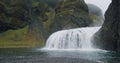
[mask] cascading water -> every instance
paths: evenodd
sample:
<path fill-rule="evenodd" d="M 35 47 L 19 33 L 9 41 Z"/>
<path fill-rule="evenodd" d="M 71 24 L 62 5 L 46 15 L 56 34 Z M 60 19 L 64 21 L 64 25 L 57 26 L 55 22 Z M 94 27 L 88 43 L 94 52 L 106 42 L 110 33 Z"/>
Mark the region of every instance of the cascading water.
<path fill-rule="evenodd" d="M 91 41 L 91 38 L 94 34 L 96 32 L 101 28 L 99 27 L 86 27 L 84 28 L 80 28 L 74 29 L 64 30 L 53 33 L 48 39 L 46 44 L 45 49 L 93 49 Z"/>

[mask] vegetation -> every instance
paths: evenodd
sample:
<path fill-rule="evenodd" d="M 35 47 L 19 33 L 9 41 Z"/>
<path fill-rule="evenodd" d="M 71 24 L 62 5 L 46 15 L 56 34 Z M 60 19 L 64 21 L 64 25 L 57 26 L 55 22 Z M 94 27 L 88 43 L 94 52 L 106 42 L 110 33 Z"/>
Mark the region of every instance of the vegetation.
<path fill-rule="evenodd" d="M 60 30 L 64 29 L 73 28 L 89 26 L 93 22 L 90 16 L 89 15 L 88 8 L 84 1 L 82 0 L 61 0 L 63 1 L 55 0 L 8 0 L 0 0 L 0 48 L 13 48 L 18 47 L 16 48 L 23 47 L 36 47 L 45 45 L 45 42 L 49 35 L 54 32 Z"/>
<path fill-rule="evenodd" d="M 8 0 L 10 1 L 6 0 L 0 0 L 0 10 L 1 8 L 0 17 L 0 33 L 1 31 L 0 36 L 0 47 L 34 47 L 39 45 L 40 47 L 40 43 L 42 46 L 44 41 L 45 43 L 46 33 L 44 29 L 44 28 L 48 28 L 44 26 L 48 25 L 46 26 L 50 26 L 49 25 L 44 23 L 48 22 L 48 18 L 49 12 L 51 12 L 49 8 L 48 9 L 48 5 L 43 2 L 40 1 L 42 0 Z"/>
<path fill-rule="evenodd" d="M 32 38 L 29 34 L 28 36 L 28 26 L 26 27 L 21 29 L 15 30 L 9 30 L 0 34 L 0 49 L 1 47 L 4 48 L 15 48 L 24 47 L 28 48 L 35 47 L 38 45 L 44 46 L 42 45 L 44 45 L 43 42 L 37 42 L 33 36 Z"/>

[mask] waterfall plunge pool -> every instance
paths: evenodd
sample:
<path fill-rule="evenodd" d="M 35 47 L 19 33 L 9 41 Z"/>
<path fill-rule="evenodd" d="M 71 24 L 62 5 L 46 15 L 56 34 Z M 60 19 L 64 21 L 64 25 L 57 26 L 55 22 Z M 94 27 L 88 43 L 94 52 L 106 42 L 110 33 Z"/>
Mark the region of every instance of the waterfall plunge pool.
<path fill-rule="evenodd" d="M 48 50 L 32 49 L 34 50 L 28 49 L 24 49 L 26 48 L 20 49 L 21 48 L 13 49 L 8 49 L 4 48 L 6 49 L 0 49 L 0 63 L 119 63 L 120 61 L 120 54 L 115 52 L 102 51 L 98 50 L 100 51 L 76 51 L 78 50 L 74 51 L 76 50 L 72 51 L 68 51 L 52 50 Z"/>
<path fill-rule="evenodd" d="M 104 50 L 98 49 L 93 47 L 94 45 L 93 46 L 91 40 L 92 36 L 102 27 L 84 27 L 86 28 L 81 28 L 66 30 L 59 31 L 52 34 L 48 39 L 45 47 L 41 49 L 37 49 L 39 50 L 47 53 L 48 57 L 53 58 L 53 57 L 57 58 L 55 57 L 64 58 L 70 58 L 70 60 L 69 61 L 73 59 L 73 58 L 78 59 L 84 59 L 96 61 L 96 63 L 119 63 L 120 60 L 119 59 L 120 55 L 119 57 L 119 54 Z M 76 61 L 73 63 L 78 63 L 80 62 L 76 62 Z M 91 62 L 86 62 L 89 63 L 93 63 Z M 83 61 L 82 63 L 84 63 Z"/>
<path fill-rule="evenodd" d="M 3 48 L 5 49 L 0 49 L 0 63 L 119 63 L 120 61 L 120 54 L 115 52 L 106 51 L 104 50 L 98 49 L 91 47 L 93 46 L 90 40 L 93 34 L 98 30 L 99 30 L 100 27 L 97 27 L 93 28 L 82 28 L 70 30 L 66 30 L 64 31 L 65 32 L 61 31 L 60 30 L 58 34 L 57 32 L 51 36 L 53 38 L 49 38 L 45 47 L 41 49 L 32 49 L 34 50 L 28 49 L 24 49 L 26 48 L 20 49 L 21 48 L 13 49 L 9 49 Z"/>

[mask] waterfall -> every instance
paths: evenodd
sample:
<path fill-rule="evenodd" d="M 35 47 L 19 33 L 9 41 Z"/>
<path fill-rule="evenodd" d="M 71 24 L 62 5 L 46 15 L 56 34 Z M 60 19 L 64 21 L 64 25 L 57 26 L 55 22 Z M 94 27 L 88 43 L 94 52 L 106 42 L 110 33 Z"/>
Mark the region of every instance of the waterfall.
<path fill-rule="evenodd" d="M 43 48 L 50 49 L 92 49 L 93 48 L 92 45 L 91 38 L 94 34 L 96 32 L 101 28 L 99 27 L 83 27 L 85 28 L 80 28 L 74 29 L 64 30 L 53 33 L 48 39 L 46 43 L 46 46 Z"/>

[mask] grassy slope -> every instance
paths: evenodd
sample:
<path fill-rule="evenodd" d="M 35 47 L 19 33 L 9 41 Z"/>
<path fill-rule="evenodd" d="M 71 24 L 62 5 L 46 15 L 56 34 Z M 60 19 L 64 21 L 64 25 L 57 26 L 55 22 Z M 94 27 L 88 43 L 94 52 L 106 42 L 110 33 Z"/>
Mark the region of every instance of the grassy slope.
<path fill-rule="evenodd" d="M 34 40 L 36 39 L 31 36 L 29 36 L 28 31 L 28 27 L 24 27 L 26 28 L 15 30 L 11 30 L 1 33 L 0 34 L 0 48 L 18 48 L 22 47 L 27 48 L 35 47 L 39 45 L 39 46 L 44 44 L 42 43 L 44 42 L 40 42 L 36 40 Z"/>

